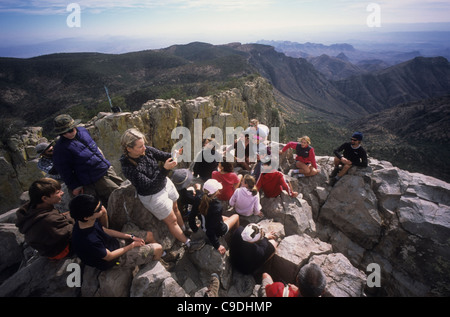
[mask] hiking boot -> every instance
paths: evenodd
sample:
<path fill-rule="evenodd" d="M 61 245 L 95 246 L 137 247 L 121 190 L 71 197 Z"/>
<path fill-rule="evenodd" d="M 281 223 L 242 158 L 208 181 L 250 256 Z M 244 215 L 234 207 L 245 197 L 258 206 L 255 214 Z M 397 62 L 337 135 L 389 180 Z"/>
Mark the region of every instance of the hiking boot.
<path fill-rule="evenodd" d="M 333 187 L 334 187 L 334 186 L 337 181 L 338 180 L 334 177 L 330 177 L 329 181 L 329 185 Z"/>
<path fill-rule="evenodd" d="M 162 259 L 166 262 L 175 262 L 179 259 L 180 255 L 181 254 L 172 251 L 168 251 L 163 257 L 162 255 Z"/>
<path fill-rule="evenodd" d="M 201 249 L 205 244 L 204 238 L 199 240 L 190 240 L 188 247 L 186 244 L 187 250 L 190 253 L 192 253 Z"/>
<path fill-rule="evenodd" d="M 330 179 L 333 178 L 335 178 L 339 172 L 340 170 L 339 166 L 336 166 L 333 170 L 330 175 Z"/>
<path fill-rule="evenodd" d="M 176 264 L 177 263 L 171 262 L 167 262 L 163 259 L 161 259 L 163 258 L 159 259 L 159 261 L 165 268 L 168 272 L 171 272 L 174 268 Z"/>
<path fill-rule="evenodd" d="M 220 282 L 218 274 L 214 273 L 212 275 L 211 273 L 210 283 L 208 289 L 205 294 L 205 297 L 218 297 L 219 287 L 220 289 Z"/>

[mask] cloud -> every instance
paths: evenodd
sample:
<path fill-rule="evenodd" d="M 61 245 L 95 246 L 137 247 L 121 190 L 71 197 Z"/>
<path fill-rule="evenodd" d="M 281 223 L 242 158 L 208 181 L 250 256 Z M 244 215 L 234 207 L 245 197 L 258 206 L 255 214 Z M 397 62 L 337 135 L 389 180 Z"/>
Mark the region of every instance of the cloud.
<path fill-rule="evenodd" d="M 274 0 L 149 0 L 145 1 L 139 0 L 80 0 L 71 2 L 79 4 L 82 10 L 86 10 L 90 12 L 102 12 L 107 10 L 120 9 L 142 9 L 161 8 L 185 10 L 187 9 L 208 10 L 221 11 L 244 10 L 249 10 L 256 8 L 266 7 L 275 3 Z M 5 0 L 0 3 L 0 12 L 5 13 L 19 13 L 33 15 L 66 14 L 66 9 L 70 2 L 66 0 L 21 0 L 15 1 L 9 0 Z"/>

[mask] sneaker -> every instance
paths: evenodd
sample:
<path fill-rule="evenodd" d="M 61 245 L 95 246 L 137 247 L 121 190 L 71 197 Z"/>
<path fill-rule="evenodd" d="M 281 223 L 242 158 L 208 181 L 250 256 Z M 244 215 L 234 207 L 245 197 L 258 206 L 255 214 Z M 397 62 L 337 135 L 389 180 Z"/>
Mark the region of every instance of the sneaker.
<path fill-rule="evenodd" d="M 190 240 L 189 246 L 187 246 L 187 251 L 190 253 L 192 253 L 201 249 L 205 244 L 204 238 L 199 240 Z"/>
<path fill-rule="evenodd" d="M 290 177 L 294 176 L 293 175 L 293 170 L 291 170 L 293 169 L 289 170 L 288 175 Z"/>
<path fill-rule="evenodd" d="M 300 173 L 296 175 L 299 179 L 300 178 L 305 177 L 305 175 L 301 173 Z"/>
<path fill-rule="evenodd" d="M 212 275 L 211 273 L 210 283 L 208 289 L 205 294 L 205 297 L 218 297 L 219 287 L 220 289 L 220 282 L 218 274 L 214 273 Z"/>

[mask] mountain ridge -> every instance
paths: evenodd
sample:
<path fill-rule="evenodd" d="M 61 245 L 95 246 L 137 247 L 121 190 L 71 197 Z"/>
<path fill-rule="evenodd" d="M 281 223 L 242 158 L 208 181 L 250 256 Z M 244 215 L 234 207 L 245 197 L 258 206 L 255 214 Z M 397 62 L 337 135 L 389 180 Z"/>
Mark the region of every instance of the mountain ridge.
<path fill-rule="evenodd" d="M 249 78 L 261 76 L 267 79 L 273 87 L 278 107 L 286 122 L 286 141 L 295 139 L 302 135 L 309 135 L 317 152 L 321 155 L 330 155 L 328 148 L 342 142 L 341 136 L 351 133 L 351 129 L 364 129 L 363 125 L 348 125 L 351 121 L 404 103 L 450 95 L 450 63 L 443 57 L 418 57 L 398 65 L 361 75 L 352 76 L 344 80 L 330 80 L 306 59 L 287 56 L 269 45 L 232 43 L 221 45 L 197 42 L 184 45 L 175 45 L 162 49 L 141 51 L 121 54 L 85 53 L 67 53 L 47 55 L 28 59 L 0 58 L 0 120 L 12 119 L 24 120 L 26 125 L 38 124 L 47 132 L 52 130 L 52 119 L 58 114 L 66 112 L 77 118 L 88 120 L 99 112 L 110 110 L 104 89 L 107 85 L 114 104 L 119 104 L 124 111 L 136 111 L 148 100 L 173 98 L 183 100 L 212 95 L 223 90 L 239 87 Z"/>

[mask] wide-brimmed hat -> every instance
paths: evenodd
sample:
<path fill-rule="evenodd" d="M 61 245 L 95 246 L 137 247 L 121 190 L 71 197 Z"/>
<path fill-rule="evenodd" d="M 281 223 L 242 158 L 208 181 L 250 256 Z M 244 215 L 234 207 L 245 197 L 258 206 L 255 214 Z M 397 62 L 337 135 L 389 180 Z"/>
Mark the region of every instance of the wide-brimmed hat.
<path fill-rule="evenodd" d="M 78 125 L 81 121 L 80 119 L 75 120 L 69 115 L 65 114 L 57 116 L 54 120 L 54 133 L 57 134 L 63 134 L 69 131 Z"/>
<path fill-rule="evenodd" d="M 261 240 L 264 236 L 264 232 L 262 228 L 257 224 L 253 223 L 249 223 L 244 229 L 241 234 L 241 237 L 244 241 L 252 243 Z"/>
<path fill-rule="evenodd" d="M 191 184 L 193 177 L 193 176 L 192 172 L 188 169 L 179 169 L 175 170 L 171 178 L 173 182 L 177 189 L 178 190 L 186 188 Z"/>

